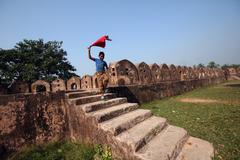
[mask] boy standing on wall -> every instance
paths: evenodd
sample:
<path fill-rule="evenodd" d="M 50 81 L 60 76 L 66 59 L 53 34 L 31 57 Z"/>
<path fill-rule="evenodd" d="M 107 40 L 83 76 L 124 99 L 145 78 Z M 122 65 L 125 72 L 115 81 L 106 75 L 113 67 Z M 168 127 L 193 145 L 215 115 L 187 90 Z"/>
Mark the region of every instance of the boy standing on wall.
<path fill-rule="evenodd" d="M 105 56 L 104 52 L 99 52 L 99 59 L 97 58 L 93 58 L 91 55 L 91 45 L 88 49 L 88 53 L 89 59 L 94 61 L 96 65 L 96 72 L 97 80 L 100 90 L 100 91 L 102 94 L 101 99 L 103 100 L 105 99 L 104 94 L 105 91 L 107 86 L 108 82 L 109 79 L 107 75 L 106 70 L 108 70 L 108 68 L 107 64 L 104 60 L 104 56 Z"/>

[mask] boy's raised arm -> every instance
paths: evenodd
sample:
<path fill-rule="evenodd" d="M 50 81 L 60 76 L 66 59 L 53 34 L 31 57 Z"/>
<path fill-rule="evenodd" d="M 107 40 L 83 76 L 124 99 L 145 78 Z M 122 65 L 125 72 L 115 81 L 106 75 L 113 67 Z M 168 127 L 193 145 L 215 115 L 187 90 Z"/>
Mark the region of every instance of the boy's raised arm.
<path fill-rule="evenodd" d="M 108 68 L 108 66 L 106 62 L 105 61 L 105 66 L 108 71 L 109 66 Z"/>
<path fill-rule="evenodd" d="M 95 57 L 94 59 L 91 55 L 91 47 L 88 48 L 88 53 L 89 59 L 95 61 Z"/>

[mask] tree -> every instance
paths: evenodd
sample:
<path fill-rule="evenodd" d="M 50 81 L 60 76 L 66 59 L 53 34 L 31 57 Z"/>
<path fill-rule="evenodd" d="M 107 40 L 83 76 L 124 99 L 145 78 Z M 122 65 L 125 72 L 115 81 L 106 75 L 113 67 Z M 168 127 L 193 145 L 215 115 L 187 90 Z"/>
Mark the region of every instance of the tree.
<path fill-rule="evenodd" d="M 57 78 L 67 79 L 72 76 L 77 75 L 72 72 L 76 70 L 70 63 L 66 58 L 67 52 L 62 49 L 62 42 L 50 41 L 46 43 L 41 39 L 37 40 L 24 40 L 16 44 L 16 46 L 12 49 L 5 50 L 0 48 L 0 83 L 8 85 L 14 80 L 18 80 L 27 82 L 31 83 L 39 79 L 48 80 L 46 81 L 51 81 Z"/>
<path fill-rule="evenodd" d="M 214 61 L 210 61 L 207 66 L 207 67 L 212 68 L 216 68 L 220 67 L 220 65 L 215 63 Z"/>
<path fill-rule="evenodd" d="M 205 68 L 204 64 L 200 63 L 197 65 L 197 68 Z"/>
<path fill-rule="evenodd" d="M 240 64 L 225 64 L 220 68 L 224 69 L 231 68 L 235 68 L 236 69 L 240 67 Z"/>

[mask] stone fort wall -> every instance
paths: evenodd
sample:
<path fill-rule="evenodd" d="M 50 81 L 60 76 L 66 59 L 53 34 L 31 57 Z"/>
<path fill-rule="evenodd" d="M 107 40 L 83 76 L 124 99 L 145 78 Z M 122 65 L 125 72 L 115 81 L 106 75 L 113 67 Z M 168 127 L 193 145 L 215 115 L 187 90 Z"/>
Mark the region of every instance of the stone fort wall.
<path fill-rule="evenodd" d="M 38 144 L 50 141 L 56 141 L 65 138 L 71 137 L 72 130 L 77 128 L 82 125 L 74 122 L 78 122 L 77 117 L 76 112 L 72 111 L 73 107 L 68 102 L 65 96 L 65 92 L 72 91 L 93 89 L 98 87 L 96 76 L 85 75 L 81 77 L 73 77 L 66 81 L 58 79 L 50 83 L 42 80 L 38 80 L 30 85 L 23 82 L 17 82 L 13 84 L 11 89 L 12 93 L 25 93 L 23 94 L 18 94 L 0 95 L 0 155 L 6 152 L 3 150 L 12 151 L 16 151 L 28 144 Z M 180 94 L 198 87 L 219 83 L 225 80 L 228 76 L 229 72 L 220 69 L 200 68 L 194 68 L 183 66 L 178 66 L 162 64 L 163 65 L 153 64 L 149 65 L 143 62 L 138 64 L 134 64 L 127 60 L 122 60 L 115 63 L 111 63 L 108 72 L 110 78 L 109 81 L 109 86 L 110 92 L 114 92 L 121 96 L 127 97 L 130 102 L 136 102 L 141 103 L 150 101 L 154 99 Z M 1 94 L 7 93 L 4 89 L 0 87 Z"/>
<path fill-rule="evenodd" d="M 152 85 L 160 83 L 170 82 L 185 81 L 191 81 L 211 79 L 227 79 L 230 73 L 240 74 L 240 70 L 228 69 L 230 70 L 224 70 L 217 68 L 212 69 L 210 68 L 195 68 L 183 66 L 168 65 L 164 64 L 159 65 L 155 63 L 149 65 L 144 62 L 134 64 L 126 59 L 110 64 L 108 72 L 109 78 L 109 86 L 113 87 L 116 86 L 146 85 L 152 84 Z M 67 91 L 71 91 L 84 89 L 85 90 L 97 88 L 99 86 L 95 75 L 85 75 L 81 77 L 73 77 L 66 81 L 59 79 L 54 80 L 50 83 L 43 80 L 38 80 L 32 84 L 28 84 L 24 82 L 15 82 L 10 89 L 10 93 L 33 93 L 45 91 L 48 92 Z M 6 89 L 5 89 L 0 86 L 0 94 L 5 94 L 7 93 Z"/>
<path fill-rule="evenodd" d="M 52 141 L 57 141 L 68 137 L 69 133 L 69 126 L 67 115 L 69 107 L 65 98 L 65 92 L 59 92 L 57 93 L 49 93 L 27 94 L 15 94 L 0 96 L 0 159 L 4 158 L 7 154 L 18 150 L 27 145 L 34 144 L 40 144 Z"/>

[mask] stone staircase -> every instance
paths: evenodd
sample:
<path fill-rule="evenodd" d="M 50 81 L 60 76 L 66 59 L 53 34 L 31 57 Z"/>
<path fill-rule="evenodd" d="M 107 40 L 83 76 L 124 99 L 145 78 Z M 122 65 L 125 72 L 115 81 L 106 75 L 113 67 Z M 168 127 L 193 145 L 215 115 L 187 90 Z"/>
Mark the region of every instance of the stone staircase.
<path fill-rule="evenodd" d="M 90 132 L 95 139 L 94 143 L 102 143 L 100 144 L 111 146 L 113 154 L 120 159 L 153 160 L 211 160 L 214 154 L 213 146 L 208 142 L 188 135 L 187 131 L 182 128 L 174 126 L 168 124 L 165 118 L 153 116 L 150 110 L 140 109 L 138 103 L 128 103 L 126 98 L 122 97 L 116 97 L 116 95 L 111 93 L 106 94 L 108 100 L 100 100 L 101 96 L 98 90 L 91 91 L 85 91 L 66 93 L 68 97 L 71 107 L 75 107 L 77 112 L 81 112 L 86 122 L 91 128 L 95 128 L 94 133 Z"/>

